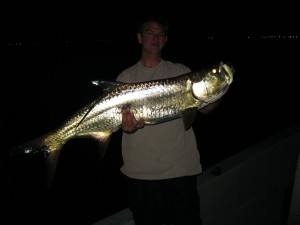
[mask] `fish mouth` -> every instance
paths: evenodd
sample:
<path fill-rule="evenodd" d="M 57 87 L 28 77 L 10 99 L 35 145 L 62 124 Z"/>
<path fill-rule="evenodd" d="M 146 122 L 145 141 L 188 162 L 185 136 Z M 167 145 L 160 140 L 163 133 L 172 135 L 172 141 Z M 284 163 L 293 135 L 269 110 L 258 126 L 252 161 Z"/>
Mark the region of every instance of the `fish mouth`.
<path fill-rule="evenodd" d="M 233 80 L 233 75 L 235 72 L 234 65 L 233 67 L 232 63 L 221 63 L 220 66 L 224 69 L 226 74 L 225 76 L 227 80 L 228 84 L 231 84 Z"/>
<path fill-rule="evenodd" d="M 226 63 L 225 63 L 230 69 L 232 73 L 232 75 L 235 74 L 235 66 L 232 64 L 234 63 L 228 62 Z"/>

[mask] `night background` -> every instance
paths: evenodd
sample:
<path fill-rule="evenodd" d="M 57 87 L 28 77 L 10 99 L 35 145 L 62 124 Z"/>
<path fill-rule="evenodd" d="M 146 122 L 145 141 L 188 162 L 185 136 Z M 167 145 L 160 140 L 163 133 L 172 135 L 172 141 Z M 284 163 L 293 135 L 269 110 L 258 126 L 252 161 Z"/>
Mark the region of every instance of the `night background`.
<path fill-rule="evenodd" d="M 103 160 L 99 163 L 97 144 L 91 139 L 79 139 L 70 141 L 63 147 L 57 169 L 52 192 L 47 191 L 45 184 L 45 167 L 43 155 L 30 155 L 14 157 L 7 157 L 7 149 L 44 134 L 57 127 L 76 111 L 100 95 L 102 91 L 91 84 L 91 80 L 114 80 L 122 70 L 137 62 L 140 56 L 140 47 L 136 40 L 136 31 L 143 16 L 153 12 L 164 15 L 171 20 L 169 39 L 163 53 L 164 59 L 185 64 L 193 70 L 201 69 L 220 60 L 232 63 L 236 70 L 233 83 L 220 106 L 208 115 L 198 115 L 193 126 L 196 135 L 204 169 L 275 134 L 299 123 L 299 66 L 300 58 L 299 27 L 293 6 L 277 6 L 273 4 L 265 8 L 244 4 L 238 8 L 214 4 L 208 7 L 200 2 L 196 5 L 172 5 L 173 10 L 159 6 L 126 6 L 139 8 L 135 10 L 126 10 L 120 5 L 112 7 L 84 4 L 65 3 L 60 5 L 13 3 L 3 8 L 7 10 L 2 21 L 1 62 L 1 101 L 2 135 L 0 183 L 1 189 L 0 199 L 3 216 L 0 220 L 9 220 L 4 224 L 14 224 L 27 221 L 33 224 L 55 224 L 62 222 L 81 224 L 91 224 L 128 206 L 122 175 L 119 170 L 122 164 L 120 131 L 113 134 L 106 154 Z"/>

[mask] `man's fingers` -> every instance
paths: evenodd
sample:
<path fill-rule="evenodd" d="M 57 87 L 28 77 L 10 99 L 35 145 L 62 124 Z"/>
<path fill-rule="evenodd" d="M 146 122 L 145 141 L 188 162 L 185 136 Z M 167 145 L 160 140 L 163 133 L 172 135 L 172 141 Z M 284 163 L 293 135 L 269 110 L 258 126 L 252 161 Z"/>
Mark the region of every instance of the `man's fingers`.
<path fill-rule="evenodd" d="M 130 109 L 127 108 L 122 111 L 122 127 L 123 131 L 129 132 L 133 132 L 140 128 L 144 127 L 144 120 L 142 119 L 140 120 L 136 120 L 135 116 L 133 114 L 130 110 Z"/>
<path fill-rule="evenodd" d="M 137 121 L 137 127 L 139 128 L 143 128 L 145 124 L 143 119 L 141 119 Z"/>

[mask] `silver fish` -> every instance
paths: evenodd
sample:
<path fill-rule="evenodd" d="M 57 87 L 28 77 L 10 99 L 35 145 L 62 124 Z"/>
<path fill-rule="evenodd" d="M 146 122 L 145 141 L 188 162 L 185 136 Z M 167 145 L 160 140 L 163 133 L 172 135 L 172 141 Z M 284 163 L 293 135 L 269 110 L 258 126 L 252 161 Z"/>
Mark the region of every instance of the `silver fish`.
<path fill-rule="evenodd" d="M 186 129 L 190 129 L 197 111 L 214 102 L 223 96 L 227 91 L 233 80 L 234 68 L 222 62 L 221 62 L 209 68 L 184 74 L 176 77 L 137 83 L 128 83 L 101 81 L 94 81 L 93 83 L 98 85 L 105 90 L 104 94 L 77 112 L 63 123 L 61 126 L 45 135 L 11 149 L 11 154 L 20 153 L 30 153 L 43 152 L 47 158 L 50 166 L 49 181 L 50 185 L 55 170 L 58 157 L 61 149 L 68 140 L 81 137 L 89 137 L 95 139 L 100 142 L 107 144 L 112 133 L 120 129 L 122 121 L 122 109 L 129 107 L 137 119 L 143 118 L 146 125 L 156 124 L 161 123 L 181 117 L 184 123 Z M 102 149 L 101 156 L 105 153 L 106 147 Z"/>

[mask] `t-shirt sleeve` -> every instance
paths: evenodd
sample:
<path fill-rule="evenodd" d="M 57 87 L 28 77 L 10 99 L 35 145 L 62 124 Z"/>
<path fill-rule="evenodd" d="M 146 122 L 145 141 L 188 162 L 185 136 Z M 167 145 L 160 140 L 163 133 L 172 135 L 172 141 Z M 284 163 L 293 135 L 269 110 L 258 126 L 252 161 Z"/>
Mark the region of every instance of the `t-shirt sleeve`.
<path fill-rule="evenodd" d="M 175 64 L 177 65 L 178 69 L 179 72 L 180 70 L 180 74 L 183 74 L 191 72 L 191 69 L 185 65 L 180 63 Z"/>
<path fill-rule="evenodd" d="M 127 78 L 126 80 L 127 74 L 125 70 L 123 71 L 117 76 L 116 81 L 121 82 L 126 82 Z"/>

